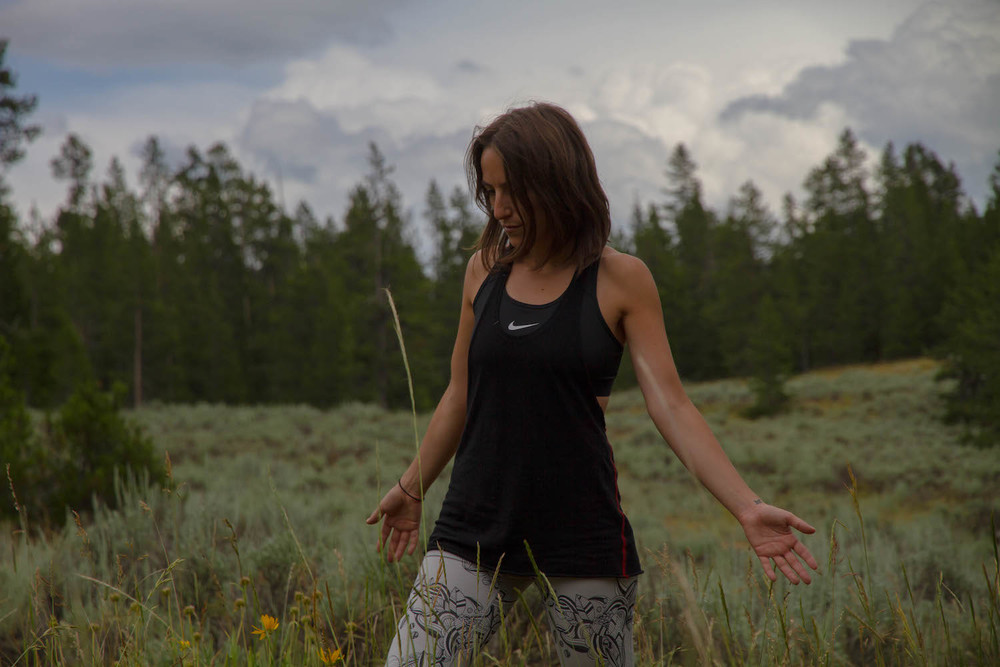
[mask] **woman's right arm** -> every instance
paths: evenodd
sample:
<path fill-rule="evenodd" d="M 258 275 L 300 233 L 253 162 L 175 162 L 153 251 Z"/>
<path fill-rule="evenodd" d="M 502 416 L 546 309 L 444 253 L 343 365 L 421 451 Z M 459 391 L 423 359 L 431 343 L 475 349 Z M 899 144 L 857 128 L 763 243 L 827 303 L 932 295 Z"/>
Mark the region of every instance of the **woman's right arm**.
<path fill-rule="evenodd" d="M 466 411 L 468 350 L 474 327 L 473 301 L 486 275 L 486 270 L 477 252 L 468 262 L 463 286 L 462 305 L 458 330 L 452 354 L 450 381 L 432 416 L 417 455 L 397 483 L 388 491 L 372 514 L 367 518 L 367 523 L 374 524 L 384 517 L 377 548 L 389 545 L 385 556 L 389 562 L 400 559 L 404 553 L 413 554 L 418 542 L 421 513 L 420 502 L 414 498 L 421 498 L 455 454 L 464 427 Z"/>

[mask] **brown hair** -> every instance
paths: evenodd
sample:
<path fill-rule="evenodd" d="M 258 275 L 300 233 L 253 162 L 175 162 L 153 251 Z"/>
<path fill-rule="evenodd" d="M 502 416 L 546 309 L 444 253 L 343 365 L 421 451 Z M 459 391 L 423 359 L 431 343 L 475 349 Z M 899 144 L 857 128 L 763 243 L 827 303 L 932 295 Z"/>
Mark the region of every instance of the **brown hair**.
<path fill-rule="evenodd" d="M 592 151 L 578 124 L 564 108 L 548 103 L 534 103 L 528 106 L 510 109 L 484 127 L 477 127 L 466 154 L 466 168 L 470 188 L 477 204 L 488 216 L 488 221 L 476 245 L 486 266 L 492 269 L 502 268 L 527 255 L 537 241 L 536 217 L 540 216 L 546 221 L 551 240 L 547 255 L 541 259 L 541 264 L 553 260 L 570 262 L 581 268 L 599 258 L 609 236 L 611 224 L 608 199 L 600 183 Z M 524 226 L 524 238 L 516 248 L 509 246 L 501 225 L 495 217 L 483 182 L 481 160 L 484 150 L 491 147 L 498 153 L 503 164 L 511 196 Z"/>

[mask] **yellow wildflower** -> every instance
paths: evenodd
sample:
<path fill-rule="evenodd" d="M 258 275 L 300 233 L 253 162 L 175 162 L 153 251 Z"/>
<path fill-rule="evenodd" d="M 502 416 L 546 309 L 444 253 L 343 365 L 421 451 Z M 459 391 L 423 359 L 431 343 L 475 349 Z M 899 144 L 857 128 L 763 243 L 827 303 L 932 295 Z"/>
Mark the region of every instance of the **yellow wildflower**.
<path fill-rule="evenodd" d="M 180 640 L 179 643 L 181 649 L 186 650 L 190 648 L 190 642 L 186 640 Z"/>
<path fill-rule="evenodd" d="M 260 617 L 261 624 L 261 628 L 253 627 L 252 634 L 257 634 L 261 640 L 278 628 L 279 624 L 278 620 L 274 617 L 265 614 Z"/>
<path fill-rule="evenodd" d="M 340 649 L 329 649 L 319 648 L 319 657 L 323 663 L 332 665 L 343 659 Z"/>

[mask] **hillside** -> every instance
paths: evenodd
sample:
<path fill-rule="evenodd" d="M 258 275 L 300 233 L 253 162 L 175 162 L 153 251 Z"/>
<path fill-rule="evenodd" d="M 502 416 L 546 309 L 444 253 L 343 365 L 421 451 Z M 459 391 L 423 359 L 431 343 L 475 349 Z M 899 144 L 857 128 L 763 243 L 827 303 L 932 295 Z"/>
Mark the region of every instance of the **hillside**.
<path fill-rule="evenodd" d="M 861 664 L 882 651 L 893 665 L 916 652 L 931 660 L 981 655 L 991 636 L 975 619 L 1000 618 L 983 585 L 996 565 L 990 518 L 1000 507 L 1000 451 L 957 446 L 957 431 L 940 423 L 936 363 L 924 360 L 828 369 L 796 377 L 788 383 L 793 400 L 787 414 L 753 422 L 739 416 L 752 397 L 742 380 L 690 384 L 688 390 L 748 482 L 767 500 L 790 508 L 819 529 L 805 541 L 824 567 L 814 586 L 794 588 L 782 582 L 768 589 L 735 521 L 688 475 L 653 428 L 637 389 L 612 395 L 607 429 L 616 453 L 623 502 L 636 531 L 644 566 L 637 634 L 642 664 L 702 661 L 713 655 L 754 665 L 765 651 L 775 662 L 822 662 L 824 656 Z M 330 595 L 323 607 L 313 607 L 314 621 L 357 665 L 376 658 L 391 634 L 391 614 L 411 581 L 415 558 L 388 569 L 374 555 L 375 532 L 363 520 L 412 455 L 415 444 L 413 416 L 354 403 L 327 412 L 305 407 L 152 406 L 130 414 L 169 456 L 176 487 L 171 493 L 138 485 L 124 488 L 121 511 L 99 510 L 51 536 L 6 529 L 0 541 L 0 617 L 0 657 L 16 656 L 30 646 L 51 659 L 88 625 L 103 638 L 94 650 L 99 662 L 128 649 L 148 658 L 169 644 L 173 655 L 187 655 L 194 632 L 214 639 L 197 650 L 201 657 L 242 656 L 260 649 L 245 634 L 258 614 L 274 614 L 296 635 L 282 640 L 284 664 L 297 664 L 320 639 L 295 620 L 303 591 Z M 129 625 L 113 590 L 127 593 L 170 627 Z M 528 606 L 511 621 L 516 631 L 530 632 L 539 600 L 528 598 Z M 432 520 L 447 484 L 430 489 L 426 516 Z M 541 634 L 537 652 L 526 664 L 544 664 Z M 46 627 L 66 623 L 65 637 Z M 428 415 L 420 415 L 416 427 L 421 433 Z"/>

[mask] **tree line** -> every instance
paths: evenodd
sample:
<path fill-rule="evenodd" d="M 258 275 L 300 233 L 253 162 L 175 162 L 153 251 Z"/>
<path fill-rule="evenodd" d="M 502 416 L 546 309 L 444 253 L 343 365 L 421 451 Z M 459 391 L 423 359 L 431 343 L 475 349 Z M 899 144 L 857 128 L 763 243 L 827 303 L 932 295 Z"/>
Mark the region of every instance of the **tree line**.
<path fill-rule="evenodd" d="M 419 260 L 411 221 L 382 152 L 370 145 L 368 175 L 352 189 L 342 220 L 320 219 L 305 202 L 287 213 L 266 182 L 243 169 L 223 143 L 202 151 L 192 146 L 179 168 L 169 166 L 157 137 L 145 142 L 137 187 L 131 187 L 117 158 L 112 160 L 103 179 L 95 178 L 90 148 L 72 134 L 52 161 L 53 174 L 67 183 L 67 198 L 52 220 L 24 222 L 13 213 L 6 188 L 0 189 L 0 333 L 12 348 L 12 381 L 35 407 L 56 406 L 83 380 L 125 384 L 132 401 L 337 404 L 348 400 L 406 406 L 410 398 L 383 288 L 391 288 L 405 335 L 419 408 L 431 407 L 447 382 L 465 264 L 483 222 L 464 189 L 443 193 L 434 181 L 429 184 L 422 212 L 434 249 L 429 264 Z M 990 179 L 989 199 L 981 212 L 967 198 L 955 168 L 920 143 L 884 147 L 873 170 L 852 131 L 844 130 L 834 151 L 804 176 L 802 202 L 786 194 L 779 214 L 771 211 L 753 181 L 746 181 L 721 212 L 705 204 L 694 158 L 682 143 L 667 156 L 662 198 L 636 204 L 628 225 L 617 227 L 611 244 L 644 260 L 656 278 L 677 367 L 689 380 L 738 375 L 754 377 L 760 407 L 780 406 L 786 375 L 821 366 L 941 354 L 959 385 L 952 411 L 959 419 L 970 395 L 1000 413 L 1000 370 L 982 371 L 982 354 L 989 358 L 996 306 L 981 295 L 995 293 L 1000 257 L 1000 161 Z M 12 164 L 31 137 L 31 98 L 13 97 L 9 80 L 0 93 L 23 106 L 3 128 L 2 164 Z M 635 382 L 626 363 L 618 386 Z"/>
<path fill-rule="evenodd" d="M 433 182 L 427 195 L 427 216 L 435 236 L 436 250 L 430 268 L 420 264 L 390 169 L 375 145 L 371 147 L 369 175 L 353 189 L 342 225 L 319 220 L 305 203 L 289 215 L 278 206 L 268 185 L 243 170 L 223 144 L 214 145 L 204 154 L 192 147 L 180 169 L 169 170 L 157 138 L 145 143 L 139 191 L 130 190 L 120 163 L 113 159 L 104 182 L 92 182 L 91 149 L 71 134 L 52 163 L 54 175 L 68 181 L 67 201 L 30 243 L 7 209 L 4 333 L 14 351 L 16 381 L 32 405 L 46 406 L 61 402 L 80 381 L 92 378 L 105 387 L 125 382 L 136 405 L 142 401 L 252 403 L 301 402 L 325 406 L 349 400 L 399 406 L 410 401 L 383 288 L 391 288 L 410 349 L 421 405 L 427 406 L 447 378 L 450 337 L 454 336 L 467 246 L 475 242 L 476 224 L 465 197 L 453 193 L 448 201 Z"/>

